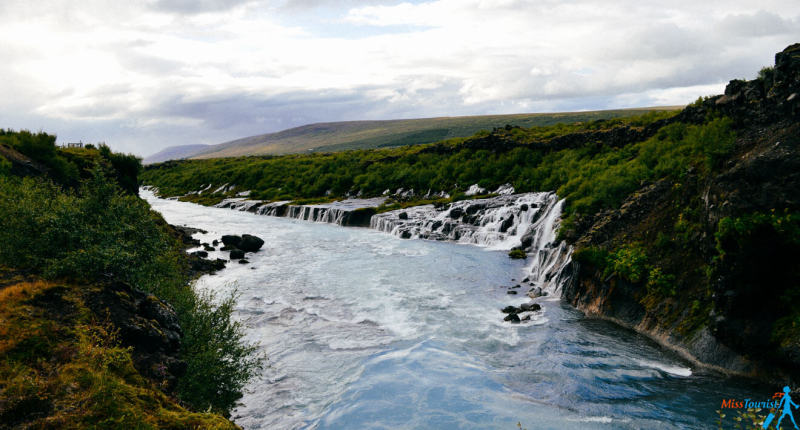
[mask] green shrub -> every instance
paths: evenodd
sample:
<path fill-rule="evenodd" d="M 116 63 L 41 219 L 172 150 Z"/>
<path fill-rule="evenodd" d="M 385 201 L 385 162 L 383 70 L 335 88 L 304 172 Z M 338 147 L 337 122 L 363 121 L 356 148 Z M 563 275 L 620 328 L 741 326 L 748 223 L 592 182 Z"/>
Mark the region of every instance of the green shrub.
<path fill-rule="evenodd" d="M 648 280 L 647 285 L 648 293 L 655 295 L 666 296 L 674 296 L 676 293 L 676 288 L 674 284 L 675 276 L 670 274 L 664 274 L 661 269 L 657 267 L 649 268 L 648 275 L 647 274 Z"/>
<path fill-rule="evenodd" d="M 184 255 L 179 246 L 162 228 L 164 222 L 143 200 L 125 193 L 112 181 L 108 179 L 100 166 L 96 166 L 92 178 L 84 181 L 78 191 L 65 191 L 51 183 L 39 180 L 0 176 L 0 265 L 38 272 L 48 278 L 67 278 L 94 281 L 109 275 L 157 295 L 175 306 L 185 337 L 182 342 L 182 355 L 191 371 L 179 385 L 179 396 L 194 407 L 225 413 L 233 406 L 247 380 L 260 370 L 263 358 L 255 355 L 255 347 L 243 344 L 243 325 L 233 319 L 233 297 L 225 298 L 216 304 L 212 295 L 201 294 L 186 286 Z"/>
<path fill-rule="evenodd" d="M 621 277 L 633 283 L 637 283 L 643 280 L 647 274 L 647 268 L 646 264 L 649 259 L 642 248 L 634 245 L 623 247 L 608 254 L 608 263 L 604 275 L 605 276 L 615 273 Z"/>
<path fill-rule="evenodd" d="M 524 250 L 520 249 L 514 249 L 509 252 L 508 256 L 513 259 L 526 259 L 527 255 Z"/>
<path fill-rule="evenodd" d="M 605 250 L 597 247 L 583 247 L 585 248 L 580 248 L 574 251 L 572 255 L 572 259 L 578 262 L 589 264 L 604 272 L 608 264 L 609 253 Z"/>

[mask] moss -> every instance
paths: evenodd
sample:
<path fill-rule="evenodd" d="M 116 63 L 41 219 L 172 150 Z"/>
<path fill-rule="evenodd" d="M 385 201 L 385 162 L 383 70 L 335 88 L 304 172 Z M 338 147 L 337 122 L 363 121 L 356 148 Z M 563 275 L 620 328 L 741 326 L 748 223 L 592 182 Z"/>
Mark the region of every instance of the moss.
<path fill-rule="evenodd" d="M 31 428 L 87 429 L 182 429 L 186 428 L 233 429 L 238 427 L 220 415 L 191 412 L 155 388 L 134 369 L 130 350 L 119 345 L 113 328 L 97 322 L 96 318 L 83 304 L 80 298 L 85 285 L 70 283 L 58 284 L 38 280 L 13 283 L 0 290 L 0 402 L 0 422 L 11 427 L 24 425 Z M 62 298 L 71 304 L 69 318 L 76 324 L 65 327 L 52 320 L 53 311 L 33 298 L 57 289 Z M 13 353 L 23 349 L 32 353 Z"/>
<path fill-rule="evenodd" d="M 508 256 L 512 259 L 526 259 L 527 255 L 524 250 L 520 249 L 514 249 L 509 252 Z"/>

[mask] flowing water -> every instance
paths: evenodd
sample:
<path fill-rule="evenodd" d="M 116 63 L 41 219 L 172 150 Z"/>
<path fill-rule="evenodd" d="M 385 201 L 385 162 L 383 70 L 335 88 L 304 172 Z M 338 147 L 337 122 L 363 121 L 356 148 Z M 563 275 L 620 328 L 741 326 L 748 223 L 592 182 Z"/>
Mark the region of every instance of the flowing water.
<path fill-rule="evenodd" d="M 500 308 L 525 303 L 529 298 L 507 294 L 508 288 L 531 274 L 531 262 L 510 260 L 504 250 L 438 241 L 404 240 L 381 231 L 273 217 L 158 199 L 146 190 L 141 193 L 170 223 L 201 228 L 209 233 L 194 235 L 206 243 L 225 234 L 254 234 L 267 241 L 261 251 L 248 255 L 249 265 L 232 262 L 221 273 L 202 277 L 199 286 L 224 293 L 238 287 L 238 316 L 249 321 L 248 341 L 259 341 L 271 364 L 261 379 L 252 382 L 233 417 L 245 429 L 317 428 L 322 429 L 485 429 L 544 428 L 562 429 L 711 428 L 723 398 L 761 398 L 770 394 L 741 382 L 699 372 L 684 361 L 640 335 L 605 322 L 588 319 L 553 294 L 536 300 L 544 308 L 525 324 L 503 323 Z M 210 258 L 225 258 L 227 253 L 211 251 Z"/>

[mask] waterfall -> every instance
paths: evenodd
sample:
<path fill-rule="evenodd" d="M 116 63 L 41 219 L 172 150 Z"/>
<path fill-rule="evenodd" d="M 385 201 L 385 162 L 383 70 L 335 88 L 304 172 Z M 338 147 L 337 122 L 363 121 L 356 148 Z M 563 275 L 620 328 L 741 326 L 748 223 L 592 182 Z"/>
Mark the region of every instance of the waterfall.
<path fill-rule="evenodd" d="M 432 205 L 419 206 L 375 215 L 370 219 L 370 228 L 404 238 L 417 238 L 477 245 L 499 250 L 522 248 L 528 253 L 529 261 L 526 270 L 530 273 L 527 286 L 533 289 L 539 287 L 550 293 L 558 292 L 568 277 L 564 272 L 570 261 L 572 247 L 563 242 L 556 243 L 555 239 L 564 200 L 559 200 L 555 193 L 505 194 L 485 199 L 454 202 L 449 206 L 437 208 Z"/>
<path fill-rule="evenodd" d="M 355 198 L 337 202 L 315 205 L 291 205 L 286 201 L 268 203 L 244 198 L 225 199 L 214 207 L 251 212 L 260 215 L 283 217 L 315 222 L 330 223 L 345 226 L 364 226 L 405 239 L 417 238 L 476 245 L 498 250 L 524 249 L 528 255 L 527 278 L 526 286 L 532 290 L 539 287 L 551 294 L 559 292 L 569 276 L 568 270 L 572 247 L 555 240 L 563 204 L 554 192 L 544 193 L 507 194 L 512 188 L 503 194 L 483 199 L 458 201 L 445 206 L 424 205 L 372 215 L 359 213 L 359 208 L 374 208 L 384 202 L 386 198 L 359 199 Z"/>
<path fill-rule="evenodd" d="M 372 207 L 376 207 L 385 201 L 385 198 L 359 199 L 349 199 L 337 202 L 315 205 L 290 205 L 288 201 L 283 201 L 267 203 L 260 201 L 243 198 L 230 198 L 218 203 L 213 207 L 252 212 L 259 215 L 283 217 L 315 222 L 330 223 L 344 226 L 355 225 L 361 225 L 366 226 L 366 217 L 363 221 L 358 213 L 357 209 Z"/>

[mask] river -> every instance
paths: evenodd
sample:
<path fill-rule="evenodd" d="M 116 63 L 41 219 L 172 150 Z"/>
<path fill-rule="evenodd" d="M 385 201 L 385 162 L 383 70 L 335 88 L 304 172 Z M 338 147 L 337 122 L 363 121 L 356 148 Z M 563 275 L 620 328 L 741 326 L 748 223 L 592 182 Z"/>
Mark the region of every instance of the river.
<path fill-rule="evenodd" d="M 510 296 L 507 289 L 526 276 L 526 262 L 508 259 L 506 251 L 470 245 L 401 238 L 379 231 L 259 215 L 154 198 L 148 190 L 141 194 L 169 223 L 194 227 L 209 231 L 194 236 L 207 243 L 226 234 L 253 234 L 267 241 L 259 252 L 248 255 L 249 264 L 229 263 L 225 270 L 200 278 L 198 286 L 225 294 L 238 289 L 237 316 L 248 322 L 248 341 L 259 342 L 270 362 L 262 377 L 250 384 L 233 419 L 246 429 L 494 429 L 542 429 L 659 429 L 712 427 L 723 398 L 759 399 L 768 394 L 744 381 L 703 372 L 643 336 L 602 321 L 589 319 L 554 295 L 537 299 L 543 308 L 524 324 L 505 323 L 500 308 L 529 301 L 524 295 Z M 210 257 L 226 258 L 227 253 L 216 251 Z"/>

